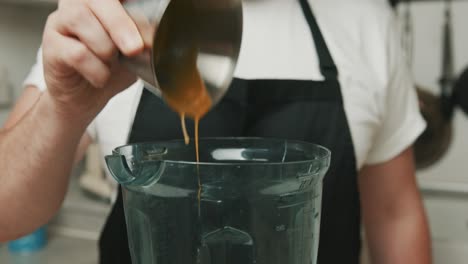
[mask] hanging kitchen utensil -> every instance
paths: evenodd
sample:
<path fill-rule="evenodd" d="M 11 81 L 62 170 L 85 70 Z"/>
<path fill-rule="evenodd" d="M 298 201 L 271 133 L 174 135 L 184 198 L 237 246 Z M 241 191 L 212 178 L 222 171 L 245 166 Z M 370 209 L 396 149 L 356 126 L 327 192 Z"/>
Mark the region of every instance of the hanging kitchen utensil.
<path fill-rule="evenodd" d="M 414 145 L 415 160 L 417 169 L 424 169 L 433 165 L 441 159 L 447 152 L 451 144 L 453 131 L 451 123 L 444 115 L 442 111 L 443 107 L 442 100 L 438 97 L 422 88 L 417 87 L 417 91 L 420 104 L 421 113 L 427 123 L 427 126 L 425 130 L 417 140 Z"/>
<path fill-rule="evenodd" d="M 420 109 L 422 115 L 427 123 L 426 129 L 423 133 L 417 140 L 414 145 L 415 160 L 417 169 L 423 169 L 429 167 L 439 161 L 447 152 L 450 146 L 453 132 L 451 123 L 453 110 L 453 105 L 450 101 L 454 77 L 453 70 L 452 40 L 451 32 L 451 11 L 450 0 L 446 0 L 443 42 L 443 49 L 442 76 L 440 80 L 441 92 L 440 97 L 431 93 L 425 88 L 417 84 L 416 85 Z M 405 45 L 408 54 L 408 62 L 411 67 L 412 62 L 413 34 L 411 15 L 411 9 L 409 1 L 406 1 L 405 19 L 405 35 L 403 44 Z"/>
<path fill-rule="evenodd" d="M 464 112 L 464 113 L 468 115 L 468 68 L 466 68 L 455 83 L 454 88 L 452 99 L 452 103 L 460 107 Z"/>
<path fill-rule="evenodd" d="M 439 82 L 441 90 L 440 98 L 441 102 L 442 112 L 444 116 L 447 121 L 451 122 L 453 118 L 454 105 L 452 101 L 452 97 L 454 84 L 456 79 L 454 72 L 454 67 L 453 44 L 452 25 L 452 21 L 451 0 L 445 0 L 445 16 L 443 38 L 442 69 L 442 73 Z"/>

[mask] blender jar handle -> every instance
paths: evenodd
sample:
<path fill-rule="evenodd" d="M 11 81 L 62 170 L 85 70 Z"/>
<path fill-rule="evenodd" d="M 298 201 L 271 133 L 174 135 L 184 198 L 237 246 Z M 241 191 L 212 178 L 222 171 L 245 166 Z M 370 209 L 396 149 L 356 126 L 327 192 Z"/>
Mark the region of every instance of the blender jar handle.
<path fill-rule="evenodd" d="M 161 176 L 164 170 L 164 162 L 156 160 L 152 161 L 143 165 L 139 168 L 136 166 L 132 171 L 127 163 L 127 159 L 122 155 L 109 155 L 105 157 L 105 158 L 108 169 L 112 176 L 117 180 L 119 184 L 126 186 L 145 186 L 158 180 Z"/>

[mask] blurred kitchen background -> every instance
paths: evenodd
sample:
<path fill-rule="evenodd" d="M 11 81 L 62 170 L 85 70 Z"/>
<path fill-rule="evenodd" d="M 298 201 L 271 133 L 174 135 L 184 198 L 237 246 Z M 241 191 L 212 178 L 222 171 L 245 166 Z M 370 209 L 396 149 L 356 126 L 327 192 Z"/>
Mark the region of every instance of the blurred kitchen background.
<path fill-rule="evenodd" d="M 31 264 L 56 264 L 71 263 L 88 264 L 97 263 L 98 256 L 97 241 L 102 227 L 110 210 L 110 203 L 89 191 L 84 191 L 80 183 L 81 176 L 86 172 L 97 179 L 103 174 L 95 165 L 100 163 L 97 153 L 88 152 L 88 161 L 82 163 L 73 175 L 68 194 L 61 210 L 52 222 L 47 226 L 48 234 L 48 239 L 46 247 L 37 253 L 23 255 L 10 253 L 6 244 L 0 246 L 0 264 L 14 264 L 18 263 Z M 57 1 L 53 0 L 47 1 L 36 0 L 24 1 L 20 0 L 6 1 L 0 0 L 0 125 L 4 122 L 10 109 L 8 103 L 15 100 L 23 90 L 22 83 L 31 66 L 35 63 L 36 53 L 41 41 L 43 28 L 48 15 L 56 8 Z M 93 185 L 98 188 L 98 184 Z"/>
<path fill-rule="evenodd" d="M 465 264 L 468 256 L 468 117 L 457 109 L 453 122 L 453 140 L 448 151 L 438 163 L 426 169 L 418 171 L 418 179 L 429 216 L 434 246 L 435 264 Z M 30 264 L 41 263 L 77 263 L 84 264 L 97 262 L 97 239 L 110 207 L 109 201 L 89 194 L 93 192 L 83 190 L 77 177 L 85 172 L 100 176 L 99 162 L 97 153 L 89 153 L 87 161 L 81 165 L 72 178 L 70 190 L 62 209 L 48 227 L 49 232 L 48 243 L 45 249 L 31 256 L 21 256 L 8 253 L 7 245 L 0 245 L 0 263 L 26 263 Z M 49 13 L 56 8 L 56 0 L 0 0 L 0 125 L 4 122 L 10 109 L 10 104 L 18 97 L 22 90 L 22 82 L 35 60 L 36 52 L 40 44 L 43 27 Z M 425 89 L 434 93 L 439 93 L 439 80 L 442 68 L 442 44 L 444 13 L 444 1 L 416 1 L 409 7 L 413 29 L 413 67 L 415 81 Z M 468 23 L 468 1 L 452 1 L 453 35 L 454 73 L 458 76 L 468 65 L 468 32 L 465 27 Z M 406 4 L 400 4 L 397 11 L 402 19 L 407 9 Z"/>

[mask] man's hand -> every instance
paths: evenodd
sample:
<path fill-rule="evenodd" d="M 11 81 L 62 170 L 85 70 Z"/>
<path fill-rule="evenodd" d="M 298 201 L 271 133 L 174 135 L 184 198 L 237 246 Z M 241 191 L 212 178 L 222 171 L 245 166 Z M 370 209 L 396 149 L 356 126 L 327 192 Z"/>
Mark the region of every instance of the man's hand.
<path fill-rule="evenodd" d="M 137 55 L 144 49 L 144 42 L 137 27 L 118 0 L 60 0 L 58 9 L 48 19 L 43 38 L 43 50 L 44 72 L 48 90 L 47 96 L 50 96 L 57 110 L 75 118 L 83 117 L 90 120 L 102 109 L 109 99 L 135 81 L 135 77 L 120 65 L 118 61 L 118 51 L 127 56 Z"/>
<path fill-rule="evenodd" d="M 143 50 L 144 45 L 139 31 L 118 0 L 61 0 L 57 11 L 50 16 L 45 29 L 43 41 L 43 55 L 44 73 L 48 90 L 42 94 L 32 88 L 27 89 L 11 114 L 6 125 L 0 131 L 0 206 L 2 213 L 0 220 L 0 242 L 11 240 L 26 234 L 47 223 L 60 207 L 66 192 L 72 167 L 77 153 L 82 153 L 86 142 L 85 129 L 111 97 L 127 87 L 135 80 L 135 76 L 126 71 L 118 62 L 117 57 L 119 51 L 126 56 L 136 55 Z"/>
<path fill-rule="evenodd" d="M 385 163 L 365 167 L 359 177 L 359 183 L 362 212 L 372 263 L 379 264 L 404 264 L 408 263 L 415 264 L 431 264 L 431 256 L 430 236 L 424 208 L 415 180 L 413 156 L 413 152 L 408 149 L 395 158 Z"/>

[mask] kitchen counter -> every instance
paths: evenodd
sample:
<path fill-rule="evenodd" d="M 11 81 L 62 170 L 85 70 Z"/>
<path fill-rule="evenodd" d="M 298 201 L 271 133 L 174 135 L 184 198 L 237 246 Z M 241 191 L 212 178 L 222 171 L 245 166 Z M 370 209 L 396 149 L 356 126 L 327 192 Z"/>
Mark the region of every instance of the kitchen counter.
<path fill-rule="evenodd" d="M 36 253 L 24 255 L 14 255 L 9 253 L 6 245 L 0 246 L 0 263 L 5 264 L 65 264 L 63 263 L 72 264 L 96 264 L 98 259 L 97 241 L 81 239 L 59 235 L 50 235 L 47 246 L 41 251 Z"/>
<path fill-rule="evenodd" d="M 48 225 L 48 242 L 46 247 L 41 251 L 37 253 L 26 255 L 13 255 L 8 252 L 8 248 L 6 244 L 0 245 L 0 264 L 94 264 L 98 263 L 98 239 L 102 228 L 106 220 L 111 207 L 110 203 L 94 199 L 84 193 L 79 186 L 78 180 L 78 176 L 82 171 L 82 166 L 79 166 L 72 174 L 69 189 L 62 207 L 56 216 Z"/>

